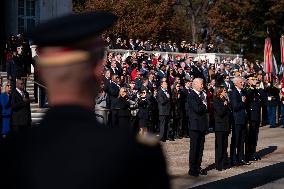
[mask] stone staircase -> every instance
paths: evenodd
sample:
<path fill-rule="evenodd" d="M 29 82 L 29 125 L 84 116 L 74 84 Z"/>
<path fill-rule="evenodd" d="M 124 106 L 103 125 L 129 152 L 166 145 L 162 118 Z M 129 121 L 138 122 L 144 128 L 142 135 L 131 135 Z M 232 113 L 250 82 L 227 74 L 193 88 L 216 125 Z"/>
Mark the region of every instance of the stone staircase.
<path fill-rule="evenodd" d="M 38 124 L 41 119 L 42 119 L 44 115 L 47 110 L 47 108 L 39 108 L 39 104 L 34 102 L 35 99 L 34 94 L 34 76 L 35 75 L 31 74 L 27 81 L 26 91 L 30 94 L 29 95 L 31 102 L 30 107 L 31 105 L 31 110 L 32 124 L 34 125 Z M 7 73 L 5 72 L 0 72 L 1 78 L 2 76 L 2 81 L 5 82 L 7 81 Z"/>

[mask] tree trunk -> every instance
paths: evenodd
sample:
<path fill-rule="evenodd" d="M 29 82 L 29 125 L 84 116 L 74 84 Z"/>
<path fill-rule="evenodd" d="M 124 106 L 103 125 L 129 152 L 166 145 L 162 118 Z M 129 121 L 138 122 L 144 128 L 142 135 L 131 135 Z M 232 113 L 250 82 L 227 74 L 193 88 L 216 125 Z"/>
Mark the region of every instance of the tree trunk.
<path fill-rule="evenodd" d="M 196 25 L 196 19 L 194 13 L 192 13 L 191 18 L 191 23 L 192 37 L 192 42 L 195 43 L 197 42 Z"/>

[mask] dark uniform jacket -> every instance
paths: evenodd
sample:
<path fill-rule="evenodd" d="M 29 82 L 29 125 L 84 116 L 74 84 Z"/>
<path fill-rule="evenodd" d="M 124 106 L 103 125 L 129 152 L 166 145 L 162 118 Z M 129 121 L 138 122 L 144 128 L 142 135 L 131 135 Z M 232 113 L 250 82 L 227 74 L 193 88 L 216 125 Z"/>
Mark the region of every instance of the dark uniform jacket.
<path fill-rule="evenodd" d="M 277 87 L 271 86 L 266 88 L 267 96 L 267 105 L 270 106 L 277 106 L 279 104 L 280 100 L 279 93 L 280 93 L 279 89 L 275 88 Z"/>
<path fill-rule="evenodd" d="M 261 97 L 260 93 L 257 89 L 253 88 L 248 88 L 247 91 L 247 104 L 248 120 L 253 121 L 255 121 L 260 122 L 261 112 Z"/>
<path fill-rule="evenodd" d="M 171 111 L 171 98 L 168 98 L 165 93 L 162 89 L 159 89 L 158 93 L 157 94 L 158 107 L 159 111 L 159 115 L 170 115 Z M 169 94 L 169 91 L 168 92 Z"/>
<path fill-rule="evenodd" d="M 187 99 L 188 95 L 192 92 L 192 89 L 188 89 L 184 87 L 181 91 L 182 102 L 182 106 L 183 110 L 181 110 L 185 113 L 183 114 L 188 117 L 189 115 L 188 107 L 187 103 Z"/>
<path fill-rule="evenodd" d="M 246 122 L 246 105 L 243 101 L 242 103 L 242 99 L 241 95 L 238 90 L 234 87 L 231 93 L 231 96 L 230 96 L 232 107 L 234 120 L 235 124 L 239 124 L 244 125 Z"/>
<path fill-rule="evenodd" d="M 229 131 L 230 129 L 230 120 L 231 110 L 229 106 L 230 106 L 229 103 L 226 107 L 224 104 L 224 100 L 223 100 L 219 98 L 214 98 L 213 101 L 214 112 L 215 124 L 215 131 Z"/>
<path fill-rule="evenodd" d="M 31 111 L 30 107 L 29 94 L 25 91 L 23 92 L 25 97 L 27 100 L 28 101 L 24 101 L 23 98 L 20 93 L 16 90 L 11 94 L 11 100 L 12 118 L 12 125 L 17 126 L 30 126 L 31 124 Z"/>
<path fill-rule="evenodd" d="M 188 107 L 187 111 L 189 111 L 189 115 L 190 129 L 193 130 L 204 132 L 205 131 L 208 129 L 208 120 L 207 109 L 206 105 L 204 105 L 201 99 L 195 91 L 193 91 L 188 95 L 187 100 L 188 98 L 187 103 Z"/>
<path fill-rule="evenodd" d="M 161 149 L 158 143 L 144 140 L 131 133 L 128 128 L 110 129 L 102 126 L 97 123 L 93 112 L 78 106 L 59 106 L 50 108 L 40 125 L 31 129 L 27 135 L 20 138 L 9 149 L 14 149 L 7 153 L 8 155 L 8 168 L 4 179 L 5 183 L 2 183 L 3 188 L 24 189 L 47 189 L 51 188 L 56 189 L 115 189 L 169 189 L 169 182 L 164 159 Z M 11 188 L 6 185 L 13 185 Z"/>

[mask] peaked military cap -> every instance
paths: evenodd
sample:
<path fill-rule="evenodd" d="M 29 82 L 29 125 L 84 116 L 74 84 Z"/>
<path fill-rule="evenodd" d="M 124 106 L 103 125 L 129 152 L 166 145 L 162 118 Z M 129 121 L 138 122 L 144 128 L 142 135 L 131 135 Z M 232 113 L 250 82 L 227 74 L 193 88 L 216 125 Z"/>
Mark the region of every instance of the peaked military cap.
<path fill-rule="evenodd" d="M 65 15 L 61 17 L 52 19 L 43 23 L 39 24 L 36 28 L 26 34 L 33 40 L 33 42 L 39 46 L 71 46 L 75 43 L 96 36 L 98 36 L 113 24 L 117 19 L 117 18 L 114 14 L 102 11 L 98 11 L 94 12 L 88 12 L 76 14 L 71 14 Z"/>
<path fill-rule="evenodd" d="M 102 11 L 96 11 L 94 12 L 88 12 L 76 14 L 70 14 L 47 21 L 40 24 L 32 30 L 26 33 L 27 37 L 29 37 L 39 48 L 39 54 L 38 63 L 48 65 L 64 65 L 82 61 L 90 60 L 98 49 L 102 49 L 105 45 L 104 41 L 100 37 L 101 34 L 112 25 L 118 19 L 114 14 Z"/>

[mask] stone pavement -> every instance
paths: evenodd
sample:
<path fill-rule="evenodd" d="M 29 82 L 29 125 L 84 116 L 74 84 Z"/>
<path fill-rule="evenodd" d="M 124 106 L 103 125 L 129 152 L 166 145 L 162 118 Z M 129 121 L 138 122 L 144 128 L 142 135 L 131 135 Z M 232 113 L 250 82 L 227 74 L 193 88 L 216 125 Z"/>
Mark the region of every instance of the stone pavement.
<path fill-rule="evenodd" d="M 261 189 L 268 188 L 284 188 L 284 165 L 284 128 L 268 128 L 267 126 L 260 128 L 259 141 L 257 150 L 262 159 L 247 166 L 241 166 L 230 168 L 221 172 L 215 170 L 214 165 L 215 151 L 214 153 L 215 145 L 215 137 L 213 133 L 207 135 L 206 138 L 204 153 L 203 157 L 202 168 L 206 168 L 209 170 L 207 176 L 193 177 L 187 175 L 188 168 L 189 144 L 189 139 L 178 139 L 172 142 L 167 142 L 162 144 L 168 164 L 168 171 L 171 177 L 172 188 L 176 189 L 199 188 L 197 189 L 208 188 L 216 188 L 220 189 L 225 188 L 257 188 Z"/>

